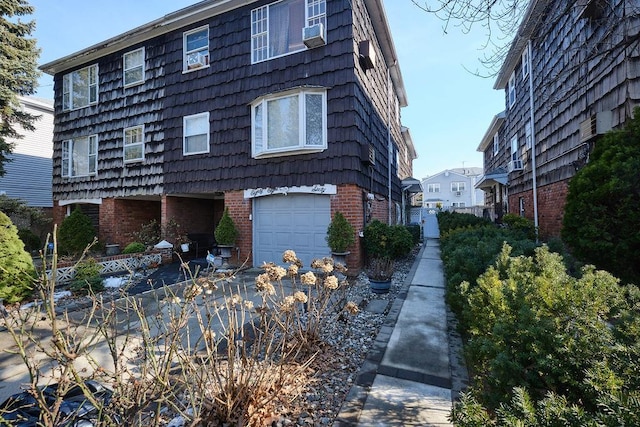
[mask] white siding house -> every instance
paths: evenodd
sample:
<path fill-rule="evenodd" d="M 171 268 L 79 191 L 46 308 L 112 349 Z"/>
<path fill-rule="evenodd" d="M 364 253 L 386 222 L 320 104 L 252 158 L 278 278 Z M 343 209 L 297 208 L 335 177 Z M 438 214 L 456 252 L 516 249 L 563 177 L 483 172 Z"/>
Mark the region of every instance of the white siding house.
<path fill-rule="evenodd" d="M 5 163 L 6 174 L 0 178 L 0 194 L 4 194 L 10 197 L 23 200 L 30 207 L 52 208 L 52 160 L 53 146 L 52 142 L 53 134 L 53 101 L 30 97 L 18 97 L 25 111 L 40 118 L 34 123 L 35 131 L 26 131 L 19 127 L 18 132 L 24 137 L 13 141 L 15 145 L 13 153 L 9 157 L 12 161 Z"/>
<path fill-rule="evenodd" d="M 457 168 L 443 171 L 422 180 L 423 198 L 423 208 L 437 208 L 439 202 L 441 205 L 442 209 L 459 209 L 477 207 L 484 205 L 484 195 L 483 191 L 475 189 L 475 185 L 478 179 L 482 174 L 482 168 L 470 167 L 472 168 Z"/>

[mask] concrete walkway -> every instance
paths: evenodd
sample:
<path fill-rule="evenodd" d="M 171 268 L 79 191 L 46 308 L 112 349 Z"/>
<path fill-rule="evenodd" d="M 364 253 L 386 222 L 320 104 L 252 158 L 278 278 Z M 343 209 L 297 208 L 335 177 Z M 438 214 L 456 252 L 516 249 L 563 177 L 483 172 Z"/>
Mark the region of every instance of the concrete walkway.
<path fill-rule="evenodd" d="M 374 349 L 369 354 L 334 424 L 335 427 L 358 426 L 449 426 L 448 416 L 460 384 L 466 383 L 466 370 L 456 365 L 459 359 L 455 355 L 451 361 L 450 331 L 446 306 L 444 298 L 445 285 L 438 239 L 426 239 L 402 290 L 394 302 L 386 321 L 378 335 Z"/>

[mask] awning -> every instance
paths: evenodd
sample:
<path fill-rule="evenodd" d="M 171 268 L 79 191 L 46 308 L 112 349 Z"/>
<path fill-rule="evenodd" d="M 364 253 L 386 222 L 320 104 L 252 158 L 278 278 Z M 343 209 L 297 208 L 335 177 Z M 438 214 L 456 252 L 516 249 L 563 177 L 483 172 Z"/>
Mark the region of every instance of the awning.
<path fill-rule="evenodd" d="M 421 185 L 420 181 L 415 178 L 411 177 L 409 177 L 402 180 L 401 183 L 403 191 L 410 193 L 419 193 L 423 191 Z"/>
<path fill-rule="evenodd" d="M 506 185 L 508 181 L 508 174 L 503 168 L 499 168 L 481 176 L 477 182 L 474 187 L 477 189 L 481 189 L 483 190 L 488 189 L 498 184 L 502 185 Z"/>

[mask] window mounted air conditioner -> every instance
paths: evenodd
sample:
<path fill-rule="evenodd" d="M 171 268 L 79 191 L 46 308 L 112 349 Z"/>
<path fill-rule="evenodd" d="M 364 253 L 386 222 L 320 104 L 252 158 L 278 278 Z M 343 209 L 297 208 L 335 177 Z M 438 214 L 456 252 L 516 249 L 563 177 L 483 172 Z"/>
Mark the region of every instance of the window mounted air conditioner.
<path fill-rule="evenodd" d="M 188 63 L 188 69 L 194 69 L 199 68 L 205 66 L 209 64 L 208 59 L 208 54 L 207 54 L 199 52 L 189 56 L 187 61 Z"/>
<path fill-rule="evenodd" d="M 309 26 L 303 28 L 303 42 L 307 48 L 313 48 L 321 46 L 326 44 L 325 37 L 324 25 L 321 23 Z"/>
<path fill-rule="evenodd" d="M 509 163 L 509 172 L 523 170 L 523 163 L 521 159 L 516 159 L 518 160 L 513 160 L 510 162 Z"/>
<path fill-rule="evenodd" d="M 613 116 L 612 111 L 608 110 L 602 111 L 588 117 L 587 119 L 580 123 L 580 141 L 584 142 L 588 141 L 598 135 L 603 134 L 612 129 L 612 124 Z"/>

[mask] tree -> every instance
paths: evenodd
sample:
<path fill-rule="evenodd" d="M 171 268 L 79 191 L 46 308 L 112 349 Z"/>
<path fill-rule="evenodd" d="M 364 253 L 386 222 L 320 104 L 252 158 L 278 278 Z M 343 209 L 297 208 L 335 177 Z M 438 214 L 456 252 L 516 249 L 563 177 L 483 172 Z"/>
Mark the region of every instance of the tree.
<path fill-rule="evenodd" d="M 14 126 L 19 125 L 25 130 L 30 131 L 34 129 L 33 123 L 37 117 L 21 110 L 18 99 L 18 95 L 30 95 L 34 93 L 39 75 L 37 68 L 37 62 L 39 55 L 39 50 L 36 46 L 36 40 L 28 37 L 35 28 L 35 21 L 24 22 L 14 18 L 31 14 L 34 10 L 26 0 L 1 0 L 0 5 L 0 148 L 0 178 L 6 174 L 4 163 L 10 161 L 9 155 L 13 152 L 14 144 L 7 138 L 18 139 L 22 137 Z"/>
<path fill-rule="evenodd" d="M 573 251 L 576 257 L 612 273 L 626 282 L 640 284 L 640 218 L 640 159 L 640 108 L 636 108 L 632 119 L 628 120 L 623 129 L 610 132 L 596 143 L 588 164 L 570 180 L 563 221 L 562 238 Z"/>

